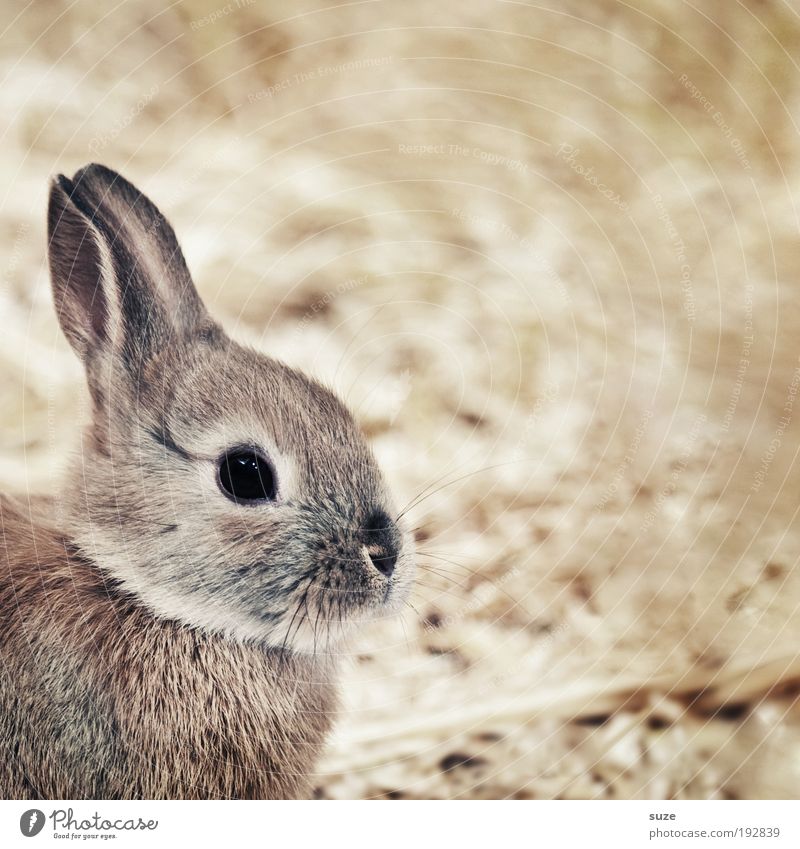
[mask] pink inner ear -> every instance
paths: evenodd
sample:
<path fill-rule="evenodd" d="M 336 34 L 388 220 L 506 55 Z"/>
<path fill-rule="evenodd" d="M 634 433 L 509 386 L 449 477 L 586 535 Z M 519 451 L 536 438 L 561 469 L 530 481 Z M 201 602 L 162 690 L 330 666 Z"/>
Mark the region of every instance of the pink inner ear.
<path fill-rule="evenodd" d="M 82 355 L 87 348 L 104 339 L 107 333 L 108 310 L 103 288 L 101 255 L 92 226 L 83 213 L 74 206 L 67 194 L 72 185 L 62 177 L 52 188 L 48 220 L 50 240 L 49 247 L 49 262 L 58 317 L 64 333 L 77 352 Z"/>
<path fill-rule="evenodd" d="M 87 350 L 106 338 L 108 315 L 107 302 L 103 290 L 103 274 L 101 254 L 93 227 L 85 213 L 78 209 L 71 197 L 74 187 L 71 181 L 62 176 L 57 178 L 51 189 L 48 213 L 49 248 L 48 256 L 57 313 L 62 329 L 79 356 L 84 357 Z"/>

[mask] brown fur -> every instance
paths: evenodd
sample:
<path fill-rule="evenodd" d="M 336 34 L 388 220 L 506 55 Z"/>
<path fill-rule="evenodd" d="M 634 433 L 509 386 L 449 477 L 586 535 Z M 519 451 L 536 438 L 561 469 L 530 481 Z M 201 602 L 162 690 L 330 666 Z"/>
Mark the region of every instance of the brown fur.
<path fill-rule="evenodd" d="M 0 498 L 2 533 L 0 592 L 0 735 L 0 786 L 4 798 L 295 798 L 309 795 L 310 772 L 331 722 L 334 698 L 329 660 L 321 656 L 285 655 L 257 645 L 246 645 L 153 617 L 131 597 L 126 597 L 60 535 L 19 504 Z"/>

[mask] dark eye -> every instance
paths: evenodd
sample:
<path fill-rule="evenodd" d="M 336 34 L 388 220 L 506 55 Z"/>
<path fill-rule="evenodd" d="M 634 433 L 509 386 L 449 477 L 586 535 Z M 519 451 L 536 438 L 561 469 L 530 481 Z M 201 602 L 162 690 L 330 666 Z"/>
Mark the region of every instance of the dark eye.
<path fill-rule="evenodd" d="M 254 501 L 273 500 L 276 494 L 275 477 L 269 462 L 256 452 L 250 449 L 236 449 L 222 456 L 219 467 L 219 483 L 224 492 L 236 501 Z"/>

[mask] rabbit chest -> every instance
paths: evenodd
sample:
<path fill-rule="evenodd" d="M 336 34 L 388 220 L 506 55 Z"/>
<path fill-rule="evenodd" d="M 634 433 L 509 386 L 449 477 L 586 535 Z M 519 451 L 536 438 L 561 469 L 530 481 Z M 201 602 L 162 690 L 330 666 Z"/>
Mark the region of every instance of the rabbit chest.
<path fill-rule="evenodd" d="M 329 659 L 283 653 L 213 635 L 153 617 L 134 600 L 123 595 L 93 565 L 80 558 L 63 539 L 16 513 L 8 501 L 0 501 L 4 528 L 3 573 L 0 580 L 0 743 L 5 750 L 0 765 L 0 793 L 6 798 L 296 798 L 310 793 L 313 767 L 331 723 L 335 700 Z"/>

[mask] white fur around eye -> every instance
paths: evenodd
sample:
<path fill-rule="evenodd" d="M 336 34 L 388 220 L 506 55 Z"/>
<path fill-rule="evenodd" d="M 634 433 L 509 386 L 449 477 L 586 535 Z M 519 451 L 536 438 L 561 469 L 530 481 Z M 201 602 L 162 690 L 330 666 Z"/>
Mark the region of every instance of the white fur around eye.
<path fill-rule="evenodd" d="M 260 428 L 239 427 L 235 429 L 211 429 L 195 435 L 182 446 L 192 454 L 202 459 L 198 471 L 203 488 L 209 487 L 209 493 L 221 494 L 217 482 L 219 462 L 225 453 L 237 448 L 251 447 L 261 453 L 271 465 L 274 471 L 276 488 L 276 502 L 281 503 L 297 497 L 297 477 L 295 460 L 278 450 L 273 439 Z"/>

